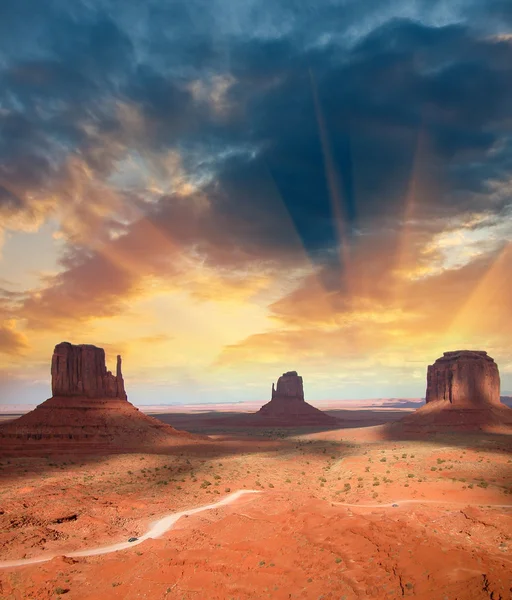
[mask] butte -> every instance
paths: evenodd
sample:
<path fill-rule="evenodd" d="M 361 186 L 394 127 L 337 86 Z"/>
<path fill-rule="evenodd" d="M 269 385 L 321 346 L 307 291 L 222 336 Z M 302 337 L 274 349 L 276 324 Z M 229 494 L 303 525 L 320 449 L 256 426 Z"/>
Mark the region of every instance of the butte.
<path fill-rule="evenodd" d="M 337 419 L 314 407 L 304 400 L 303 378 L 295 371 L 290 371 L 283 374 L 278 380 L 276 386 L 272 385 L 272 393 L 270 402 L 262 406 L 259 411 L 249 416 L 247 422 L 254 425 L 269 426 L 341 426 L 341 422 Z"/>
<path fill-rule="evenodd" d="M 127 400 L 121 368 L 121 357 L 117 356 L 116 376 L 106 369 L 104 349 L 91 345 L 72 345 L 66 341 L 55 346 L 51 366 L 52 397 L 18 419 L 0 425 L 0 440 L 3 453 L 14 453 L 18 455 L 61 451 L 92 453 L 111 452 L 124 452 L 138 449 L 150 452 L 204 437 L 177 430 L 170 426 L 141 412 Z"/>
<path fill-rule="evenodd" d="M 426 404 L 411 414 L 390 426 L 391 429 L 401 429 L 405 431 L 435 432 L 480 431 L 512 433 L 512 409 L 501 403 L 500 396 L 500 377 L 497 363 L 484 351 L 459 350 L 447 352 L 427 368 Z"/>

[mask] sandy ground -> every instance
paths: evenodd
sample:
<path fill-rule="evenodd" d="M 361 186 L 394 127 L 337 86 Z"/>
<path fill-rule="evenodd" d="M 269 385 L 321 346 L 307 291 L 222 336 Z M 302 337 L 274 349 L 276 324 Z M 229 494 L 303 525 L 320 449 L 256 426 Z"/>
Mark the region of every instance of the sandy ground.
<path fill-rule="evenodd" d="M 503 506 L 512 504 L 512 436 L 477 434 L 430 436 L 426 439 L 388 440 L 384 426 L 375 426 L 375 414 L 368 412 L 368 426 L 325 431 L 269 430 L 226 431 L 209 441 L 162 454 L 142 453 L 105 456 L 63 455 L 0 458 L 0 561 L 59 554 L 46 563 L 0 570 L 0 599 L 57 598 L 76 600 L 132 599 L 299 599 L 419 598 L 427 600 L 509 600 L 512 596 L 512 510 Z M 233 503 L 181 518 L 162 536 L 110 554 L 85 557 L 63 557 L 66 553 L 126 542 L 130 536 L 142 536 L 156 520 L 171 513 L 213 504 L 239 490 L 255 489 L 263 493 L 242 496 Z M 195 430 L 211 434 L 212 423 L 195 414 Z M 158 415 L 176 428 L 182 425 L 171 415 Z"/>

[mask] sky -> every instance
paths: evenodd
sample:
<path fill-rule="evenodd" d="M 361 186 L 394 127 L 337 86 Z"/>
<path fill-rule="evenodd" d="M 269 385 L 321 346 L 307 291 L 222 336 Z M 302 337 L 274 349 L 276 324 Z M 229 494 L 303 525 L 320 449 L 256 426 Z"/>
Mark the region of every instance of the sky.
<path fill-rule="evenodd" d="M 106 349 L 108 367 L 114 370 L 116 354 L 121 354 L 128 398 L 136 404 L 229 402 L 270 399 L 271 383 L 284 371 L 296 370 L 303 376 L 306 400 L 425 396 L 427 366 L 449 349 L 484 349 L 498 362 L 504 391 L 512 389 L 512 7 L 510 0 L 248 0 L 1 0 L 0 5 L 0 403 L 38 403 L 50 396 L 50 360 L 57 342 L 91 343 Z"/>

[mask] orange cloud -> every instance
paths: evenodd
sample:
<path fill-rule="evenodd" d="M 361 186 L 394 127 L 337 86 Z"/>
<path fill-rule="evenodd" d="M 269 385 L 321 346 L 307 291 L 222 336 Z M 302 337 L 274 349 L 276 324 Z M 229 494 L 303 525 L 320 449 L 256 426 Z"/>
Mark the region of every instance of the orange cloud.
<path fill-rule="evenodd" d="M 13 318 L 0 324 L 0 353 L 14 356 L 26 354 L 30 347 L 26 335 L 16 330 L 16 322 Z"/>
<path fill-rule="evenodd" d="M 275 324 L 275 330 L 253 335 L 223 349 L 218 358 L 218 366 L 238 368 L 258 362 L 284 364 L 291 358 L 293 364 L 326 365 L 331 369 L 339 362 L 341 370 L 360 361 L 370 360 L 375 373 L 387 367 L 411 369 L 411 364 L 424 365 L 446 350 L 456 347 L 478 348 L 487 350 L 499 360 L 505 360 L 512 350 L 512 324 L 509 317 L 512 312 L 512 298 L 507 281 L 512 268 L 512 251 L 509 243 L 503 250 L 486 254 L 455 268 L 440 270 L 434 268 L 428 277 L 403 279 L 393 268 L 394 262 L 388 253 L 374 252 L 371 264 L 366 263 L 367 250 L 355 255 L 354 272 L 361 272 L 361 278 L 352 280 L 349 290 L 342 285 L 336 286 L 329 271 L 324 269 L 306 277 L 298 288 L 270 305 L 271 317 Z M 368 271 L 375 276 L 368 277 Z"/>

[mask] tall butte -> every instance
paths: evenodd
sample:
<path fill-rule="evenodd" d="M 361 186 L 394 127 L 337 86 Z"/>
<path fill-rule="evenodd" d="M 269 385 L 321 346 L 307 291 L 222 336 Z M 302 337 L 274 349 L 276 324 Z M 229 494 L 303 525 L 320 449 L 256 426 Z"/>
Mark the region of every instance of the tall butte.
<path fill-rule="evenodd" d="M 52 397 L 18 419 L 0 425 L 0 439 L 2 443 L 2 453 L 27 454 L 41 452 L 81 450 L 88 453 L 122 452 L 143 447 L 145 451 L 182 443 L 183 438 L 187 438 L 187 443 L 204 437 L 177 430 L 170 426 L 141 412 L 128 401 L 121 368 L 121 356 L 117 356 L 116 376 L 106 369 L 104 349 L 91 345 L 74 345 L 63 341 L 55 346 L 51 364 L 51 381 Z"/>
<path fill-rule="evenodd" d="M 340 425 L 339 420 L 327 414 L 307 403 L 304 398 L 303 379 L 296 371 L 289 371 L 280 376 L 276 386 L 272 385 L 272 394 L 270 402 L 261 407 L 254 417 L 263 424 L 285 426 L 302 425 L 306 426 L 325 425 Z"/>
<path fill-rule="evenodd" d="M 116 398 L 127 400 L 121 368 L 122 360 L 120 355 L 117 356 L 116 376 L 106 369 L 104 349 L 91 345 L 73 345 L 68 342 L 63 342 L 55 346 L 51 366 L 52 393 L 54 397 L 76 396 L 90 398 Z"/>
<path fill-rule="evenodd" d="M 469 430 L 509 431 L 512 426 L 512 410 L 500 402 L 500 377 L 497 363 L 484 351 L 459 350 L 446 352 L 427 368 L 426 405 L 396 423 L 396 427 L 402 427 L 406 429 L 435 430 L 439 429 L 456 431 Z"/>

